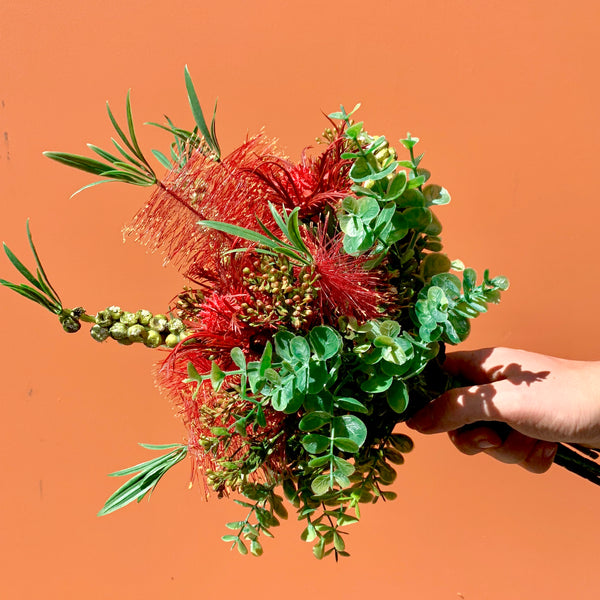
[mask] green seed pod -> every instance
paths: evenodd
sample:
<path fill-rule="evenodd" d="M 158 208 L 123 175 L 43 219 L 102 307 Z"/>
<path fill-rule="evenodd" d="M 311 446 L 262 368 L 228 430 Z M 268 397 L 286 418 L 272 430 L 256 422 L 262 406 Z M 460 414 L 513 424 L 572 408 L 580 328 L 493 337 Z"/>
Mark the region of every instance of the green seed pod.
<path fill-rule="evenodd" d="M 171 333 L 166 336 L 164 344 L 169 348 L 174 348 L 179 342 L 179 337 L 177 334 Z"/>
<path fill-rule="evenodd" d="M 173 333 L 177 334 L 181 333 L 184 329 L 184 325 L 181 319 L 177 318 L 174 318 L 168 322 L 167 327 L 170 333 Z"/>
<path fill-rule="evenodd" d="M 146 337 L 144 340 L 144 344 L 148 347 L 152 348 L 156 348 L 162 345 L 163 341 L 162 337 L 159 332 L 151 329 L 146 331 Z"/>
<path fill-rule="evenodd" d="M 127 338 L 127 326 L 122 323 L 118 322 L 113 324 L 110 328 L 110 334 L 113 339 L 122 340 Z"/>
<path fill-rule="evenodd" d="M 110 314 L 113 320 L 115 321 L 119 319 L 123 313 L 123 312 L 120 307 L 116 306 L 111 306 L 107 308 L 107 310 Z"/>
<path fill-rule="evenodd" d="M 65 332 L 70 333 L 74 333 L 78 331 L 81 327 L 80 322 L 75 318 L 69 315 L 68 315 L 61 318 L 60 321 Z"/>
<path fill-rule="evenodd" d="M 134 342 L 128 338 L 126 338 L 128 337 L 117 340 L 119 344 L 125 345 L 128 346 L 133 344 Z"/>
<path fill-rule="evenodd" d="M 143 342 L 144 338 L 146 335 L 146 330 L 141 324 L 135 324 L 130 326 L 127 330 L 127 338 L 134 342 Z"/>
<path fill-rule="evenodd" d="M 92 338 L 96 341 L 101 342 L 105 341 L 110 335 L 109 329 L 98 324 L 94 324 L 90 330 L 90 334 Z"/>
<path fill-rule="evenodd" d="M 112 325 L 113 321 L 111 313 L 107 310 L 104 310 L 97 313 L 95 317 L 95 323 L 99 326 L 104 328 L 108 328 Z"/>
<path fill-rule="evenodd" d="M 155 331 L 162 332 L 166 330 L 168 321 L 167 317 L 163 314 L 157 314 L 150 319 L 149 323 L 149 327 Z"/>
<path fill-rule="evenodd" d="M 137 314 L 135 313 L 127 312 L 123 312 L 119 320 L 123 323 L 128 326 L 131 326 L 137 323 L 138 319 Z"/>
<path fill-rule="evenodd" d="M 148 325 L 153 315 L 150 311 L 144 309 L 137 311 L 138 322 L 143 325 Z"/>

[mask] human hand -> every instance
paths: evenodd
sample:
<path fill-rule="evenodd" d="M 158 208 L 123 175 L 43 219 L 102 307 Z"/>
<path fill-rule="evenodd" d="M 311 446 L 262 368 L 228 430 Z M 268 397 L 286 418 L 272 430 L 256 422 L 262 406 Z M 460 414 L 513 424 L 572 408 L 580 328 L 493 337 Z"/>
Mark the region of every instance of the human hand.
<path fill-rule="evenodd" d="M 407 425 L 424 434 L 448 432 L 450 439 L 461 452 L 470 455 L 483 452 L 503 462 L 517 464 L 532 472 L 541 473 L 550 468 L 559 442 L 576 443 L 592 447 L 600 447 L 600 362 L 572 361 L 520 350 L 504 348 L 491 348 L 472 351 L 461 351 L 448 354 L 443 367 L 450 373 L 473 382 L 473 386 L 449 390 L 431 402 L 408 421 Z"/>

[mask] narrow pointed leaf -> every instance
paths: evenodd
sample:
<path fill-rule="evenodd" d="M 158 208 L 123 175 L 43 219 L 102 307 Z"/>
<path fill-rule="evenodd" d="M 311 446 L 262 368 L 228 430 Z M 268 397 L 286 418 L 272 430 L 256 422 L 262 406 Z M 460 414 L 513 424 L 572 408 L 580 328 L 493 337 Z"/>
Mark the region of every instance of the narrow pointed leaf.
<path fill-rule="evenodd" d="M 47 157 L 60 163 L 95 175 L 103 175 L 106 171 L 111 169 L 110 165 L 85 156 L 68 153 L 47 151 L 42 154 Z"/>

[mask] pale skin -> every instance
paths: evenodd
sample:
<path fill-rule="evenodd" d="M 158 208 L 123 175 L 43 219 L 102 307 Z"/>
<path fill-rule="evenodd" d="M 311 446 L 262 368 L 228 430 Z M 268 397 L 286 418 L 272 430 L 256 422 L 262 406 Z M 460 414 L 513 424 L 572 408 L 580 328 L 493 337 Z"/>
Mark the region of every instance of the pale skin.
<path fill-rule="evenodd" d="M 526 351 L 506 348 L 489 348 L 485 349 L 449 353 L 444 364 L 445 369 L 470 381 L 476 385 L 451 390 L 435 399 L 408 421 L 408 426 L 422 433 L 429 434 L 447 432 L 452 442 L 461 452 L 471 455 L 483 452 L 504 463 L 517 464 L 534 473 L 544 473 L 552 464 L 559 442 L 575 443 L 600 449 L 600 361 L 578 361 L 562 359 Z"/>

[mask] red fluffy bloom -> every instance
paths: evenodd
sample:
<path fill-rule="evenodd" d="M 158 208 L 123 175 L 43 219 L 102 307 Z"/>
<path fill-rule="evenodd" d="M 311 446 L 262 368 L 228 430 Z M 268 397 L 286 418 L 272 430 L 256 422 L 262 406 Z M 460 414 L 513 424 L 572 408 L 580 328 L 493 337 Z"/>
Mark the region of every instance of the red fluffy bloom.
<path fill-rule="evenodd" d="M 352 162 L 341 158 L 345 143 L 342 131 L 338 129 L 337 136 L 318 157 L 310 157 L 305 150 L 302 155 L 301 162 L 296 165 L 287 160 L 274 158 L 265 159 L 255 170 L 255 175 L 271 189 L 280 202 L 290 209 L 299 207 L 301 218 L 309 219 L 322 213 L 326 206 L 334 206 L 350 192 L 352 182 L 347 175 Z"/>
<path fill-rule="evenodd" d="M 343 250 L 343 239 L 341 234 L 329 239 L 325 236 L 325 227 L 321 227 L 317 235 L 306 240 L 314 260 L 315 270 L 319 277 L 317 282 L 322 315 L 330 317 L 329 322 L 334 324 L 338 316 L 349 316 L 361 321 L 381 317 L 387 304 L 390 288 L 383 271 L 365 269 L 366 258 L 362 256 L 351 256 Z"/>
<path fill-rule="evenodd" d="M 157 188 L 146 205 L 137 213 L 125 231 L 130 234 L 153 250 L 160 249 L 165 255 L 165 262 L 173 261 L 187 273 L 198 265 L 205 269 L 212 269 L 222 249 L 231 247 L 231 237 L 211 229 L 201 228 L 196 224 L 200 220 L 212 220 L 230 223 L 258 231 L 257 217 L 268 224 L 273 224 L 267 201 L 273 198 L 273 191 L 263 182 L 251 174 L 261 164 L 265 156 L 277 155 L 275 141 L 266 139 L 262 134 L 252 138 L 219 162 L 196 150 L 183 168 L 171 170 Z"/>

